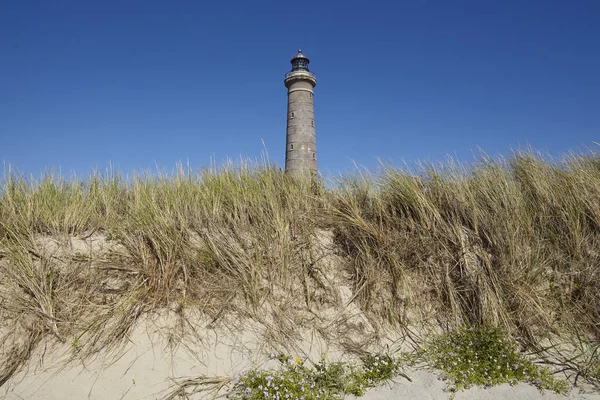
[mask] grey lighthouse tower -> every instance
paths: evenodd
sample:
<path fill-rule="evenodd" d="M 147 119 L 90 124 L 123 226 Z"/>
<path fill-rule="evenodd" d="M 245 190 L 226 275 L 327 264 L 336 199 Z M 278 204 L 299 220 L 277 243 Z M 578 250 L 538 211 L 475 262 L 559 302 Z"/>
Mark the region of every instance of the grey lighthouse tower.
<path fill-rule="evenodd" d="M 314 113 L 314 94 L 313 90 L 316 85 L 316 76 L 308 70 L 309 59 L 299 50 L 297 55 L 291 59 L 292 70 L 285 75 L 284 83 L 288 90 L 288 96 L 285 173 L 293 176 L 317 174 L 316 145 Z"/>

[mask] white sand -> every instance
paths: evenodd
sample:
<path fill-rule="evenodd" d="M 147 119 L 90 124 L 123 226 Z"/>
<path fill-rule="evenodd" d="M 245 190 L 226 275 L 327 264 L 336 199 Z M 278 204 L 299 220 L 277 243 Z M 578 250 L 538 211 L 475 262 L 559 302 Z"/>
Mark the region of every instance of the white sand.
<path fill-rule="evenodd" d="M 372 389 L 364 396 L 359 399 L 368 400 L 418 399 L 437 400 L 443 400 L 451 398 L 450 393 L 445 391 L 445 383 L 432 373 L 424 371 L 412 371 L 407 373 L 413 382 L 397 379 L 395 383 Z M 587 390 L 588 393 L 579 393 L 579 389 L 574 389 L 567 397 L 549 392 L 542 393 L 534 386 L 523 384 L 512 386 L 505 384 L 486 389 L 482 388 L 474 388 L 456 393 L 454 399 L 459 400 L 477 400 L 496 399 L 517 400 L 540 399 L 579 399 L 600 400 L 600 393 Z"/>
<path fill-rule="evenodd" d="M 262 348 L 258 333 L 247 329 L 239 334 L 207 329 L 198 332 L 199 338 L 188 337 L 178 345 L 172 344 L 169 336 L 174 335 L 172 319 L 159 318 L 158 322 L 164 322 L 168 325 L 158 326 L 156 320 L 141 322 L 134 330 L 124 348 L 109 354 L 98 355 L 91 360 L 72 360 L 65 365 L 72 358 L 70 346 L 63 346 L 48 352 L 42 347 L 38 348 L 25 369 L 14 377 L 0 389 L 0 395 L 7 399 L 48 399 L 65 400 L 88 399 L 161 399 L 174 384 L 172 377 L 194 377 L 202 375 L 219 376 L 236 374 L 256 364 L 264 362 L 266 349 Z"/>

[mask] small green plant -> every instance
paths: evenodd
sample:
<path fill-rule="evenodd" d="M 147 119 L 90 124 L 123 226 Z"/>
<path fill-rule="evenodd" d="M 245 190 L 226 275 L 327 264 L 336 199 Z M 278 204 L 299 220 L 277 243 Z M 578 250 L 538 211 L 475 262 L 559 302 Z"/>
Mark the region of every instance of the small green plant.
<path fill-rule="evenodd" d="M 362 374 L 368 386 L 375 386 L 389 380 L 398 375 L 410 380 L 408 376 L 401 372 L 401 364 L 399 360 L 393 358 L 388 354 L 368 354 L 363 360 L 363 369 Z"/>
<path fill-rule="evenodd" d="M 497 328 L 487 326 L 485 327 L 464 327 L 448 332 L 433 339 L 424 351 L 423 355 L 433 368 L 440 370 L 450 384 L 450 390 L 454 391 L 468 388 L 475 385 L 488 387 L 504 383 L 515 384 L 519 382 L 527 382 L 535 385 L 541 390 L 549 389 L 561 394 L 569 389 L 567 382 L 554 378 L 548 368 L 538 366 L 517 351 L 516 344 L 510 340 Z"/>
<path fill-rule="evenodd" d="M 341 398 L 345 395 L 350 394 L 363 396 L 365 388 L 376 386 L 399 375 L 409 378 L 401 372 L 399 362 L 387 354 L 375 354 L 366 356 L 363 360 L 363 365 L 355 365 L 343 362 L 327 362 L 324 355 L 320 362 L 311 367 L 306 366 L 304 361 L 298 358 L 294 359 L 284 355 L 277 357 L 283 367 L 279 370 L 261 370 L 253 369 L 236 378 L 230 391 L 230 397 L 234 399 L 246 399 L 250 400 L 269 399 L 300 399 L 304 400 Z"/>

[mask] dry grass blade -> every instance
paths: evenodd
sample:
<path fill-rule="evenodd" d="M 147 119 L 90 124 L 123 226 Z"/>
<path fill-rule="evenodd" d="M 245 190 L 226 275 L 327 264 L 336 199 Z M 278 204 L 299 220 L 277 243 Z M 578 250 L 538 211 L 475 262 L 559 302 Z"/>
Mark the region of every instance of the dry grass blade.
<path fill-rule="evenodd" d="M 234 380 L 229 377 L 210 377 L 200 376 L 202 377 L 183 379 L 176 381 L 175 386 L 165 397 L 165 400 L 186 399 L 195 394 L 201 393 L 214 399 L 214 398 L 225 397 L 226 394 L 219 395 L 219 392 L 226 386 Z"/>

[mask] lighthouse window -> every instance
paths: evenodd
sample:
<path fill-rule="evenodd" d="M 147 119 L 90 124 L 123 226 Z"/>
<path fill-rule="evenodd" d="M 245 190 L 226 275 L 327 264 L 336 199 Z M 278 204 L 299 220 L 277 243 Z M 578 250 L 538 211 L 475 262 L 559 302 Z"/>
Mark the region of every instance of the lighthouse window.
<path fill-rule="evenodd" d="M 292 143 L 290 146 L 291 151 L 292 150 L 293 150 L 294 147 Z"/>
<path fill-rule="evenodd" d="M 313 160 L 316 160 L 316 153 L 313 153 Z"/>
<path fill-rule="evenodd" d="M 293 118 L 294 118 L 294 113 L 292 112 L 290 117 Z"/>
<path fill-rule="evenodd" d="M 314 120 L 311 120 L 311 126 L 314 126 Z"/>

